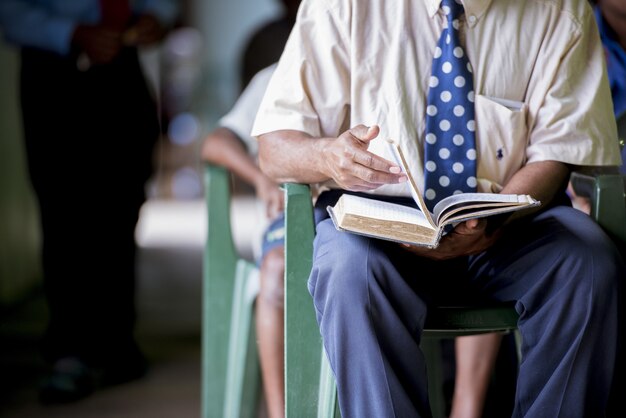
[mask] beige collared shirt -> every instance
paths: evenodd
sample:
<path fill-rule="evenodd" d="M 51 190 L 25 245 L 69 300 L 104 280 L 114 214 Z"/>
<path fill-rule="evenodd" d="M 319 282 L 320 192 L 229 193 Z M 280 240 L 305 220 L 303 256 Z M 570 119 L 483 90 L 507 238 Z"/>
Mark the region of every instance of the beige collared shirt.
<path fill-rule="evenodd" d="M 524 165 L 530 162 L 554 160 L 577 165 L 620 165 L 621 161 L 602 48 L 592 11 L 585 0 L 464 0 L 465 16 L 461 18 L 462 41 L 474 71 L 475 108 L 479 190 L 496 192 Z M 303 0 L 296 24 L 264 97 L 252 131 L 253 136 L 281 129 L 299 130 L 316 137 L 335 137 L 351 126 L 379 124 L 380 136 L 370 144 L 369 150 L 391 160 L 383 140 L 389 138 L 399 142 L 409 161 L 409 168 L 419 186 L 423 185 L 423 149 L 426 97 L 435 46 L 446 20 L 439 8 L 440 0 Z M 391 195 L 409 195 L 406 184 L 384 186 L 372 192 Z"/>

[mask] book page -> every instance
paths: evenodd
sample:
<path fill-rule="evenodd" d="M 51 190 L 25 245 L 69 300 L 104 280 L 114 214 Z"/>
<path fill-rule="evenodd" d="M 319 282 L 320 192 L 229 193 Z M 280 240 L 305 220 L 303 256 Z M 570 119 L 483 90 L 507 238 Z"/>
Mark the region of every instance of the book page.
<path fill-rule="evenodd" d="M 436 224 L 433 220 L 433 216 L 429 211 L 414 180 L 414 179 L 409 170 L 406 161 L 399 145 L 392 140 L 387 140 L 391 153 L 396 161 L 396 162 L 407 176 L 410 190 L 412 196 L 418 206 L 423 213 L 425 218 L 433 229 L 437 228 Z"/>
<path fill-rule="evenodd" d="M 515 211 L 526 208 L 538 205 L 540 203 L 532 204 L 521 204 L 507 205 L 504 203 L 493 202 L 488 204 L 482 204 L 472 205 L 465 207 L 458 208 L 450 212 L 445 212 L 443 213 L 440 221 L 442 226 L 449 224 L 455 224 L 466 220 L 482 218 L 504 213 Z"/>
<path fill-rule="evenodd" d="M 463 193 L 452 195 L 445 198 L 436 204 L 433 210 L 435 218 L 439 224 L 441 219 L 449 216 L 463 208 L 469 209 L 470 204 L 474 207 L 479 207 L 484 204 L 485 207 L 492 206 L 517 206 L 534 205 L 538 203 L 535 199 L 528 195 L 503 194 L 491 193 Z"/>
<path fill-rule="evenodd" d="M 422 213 L 418 209 L 394 203 L 376 200 L 348 194 L 344 194 L 341 198 L 343 202 L 342 212 L 346 214 L 353 214 L 361 217 L 377 219 L 388 221 L 420 225 L 425 227 L 432 228 Z"/>

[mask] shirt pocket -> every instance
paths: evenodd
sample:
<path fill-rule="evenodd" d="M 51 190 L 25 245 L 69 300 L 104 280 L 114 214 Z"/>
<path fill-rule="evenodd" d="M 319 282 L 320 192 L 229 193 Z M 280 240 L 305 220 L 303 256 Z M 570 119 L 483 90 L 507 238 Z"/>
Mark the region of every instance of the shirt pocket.
<path fill-rule="evenodd" d="M 528 138 L 527 116 L 528 106 L 524 103 L 480 95 L 476 95 L 475 102 L 476 136 L 476 142 L 478 154 L 478 190 L 486 192 L 499 192 L 508 181 L 523 165 L 526 159 L 526 150 Z"/>

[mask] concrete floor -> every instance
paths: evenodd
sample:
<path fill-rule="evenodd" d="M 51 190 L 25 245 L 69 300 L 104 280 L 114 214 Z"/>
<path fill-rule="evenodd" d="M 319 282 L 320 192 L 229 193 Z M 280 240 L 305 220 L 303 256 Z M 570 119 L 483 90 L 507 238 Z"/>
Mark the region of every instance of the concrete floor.
<path fill-rule="evenodd" d="M 3 317 L 0 326 L 0 417 L 31 418 L 107 418 L 111 417 L 156 418 L 160 417 L 195 418 L 200 417 L 200 353 L 202 247 L 204 240 L 204 206 L 202 201 L 180 202 L 161 201 L 145 204 L 137 233 L 139 246 L 138 315 L 137 337 L 151 365 L 148 375 L 141 380 L 98 391 L 91 396 L 76 403 L 60 406 L 40 406 L 37 401 L 37 384 L 44 374 L 45 367 L 37 351 L 38 340 L 45 326 L 46 308 L 43 296 L 38 293 Z M 245 200 L 238 209 L 242 214 L 234 232 L 237 245 L 244 254 L 250 257 L 253 251 L 248 243 L 252 242 L 250 228 L 246 221 L 254 221 L 254 203 Z"/>

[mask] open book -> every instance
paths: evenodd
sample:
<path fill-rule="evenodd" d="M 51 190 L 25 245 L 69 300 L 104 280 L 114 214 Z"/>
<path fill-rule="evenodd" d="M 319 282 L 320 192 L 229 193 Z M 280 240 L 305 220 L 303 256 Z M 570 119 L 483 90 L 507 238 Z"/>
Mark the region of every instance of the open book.
<path fill-rule="evenodd" d="M 515 211 L 539 205 L 541 203 L 528 195 L 520 195 L 485 193 L 463 193 L 446 197 L 436 204 L 432 213 L 428 209 L 414 180 L 407 168 L 406 161 L 399 146 L 390 140 L 389 146 L 397 163 L 408 177 L 408 187 L 419 209 L 407 206 L 349 194 L 343 194 L 334 206 L 329 206 L 327 209 L 337 229 L 382 239 L 436 248 L 447 225 L 454 225 L 462 221 Z"/>

